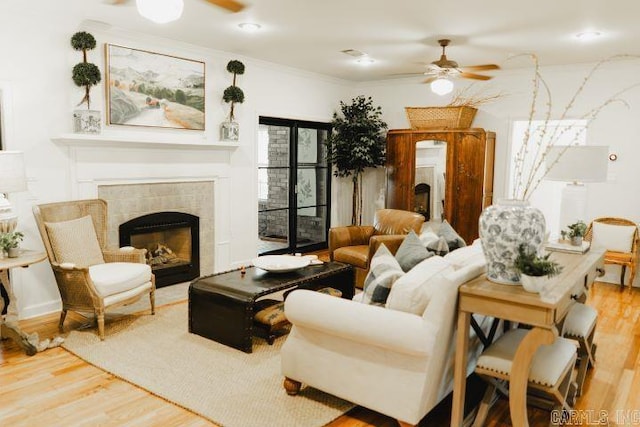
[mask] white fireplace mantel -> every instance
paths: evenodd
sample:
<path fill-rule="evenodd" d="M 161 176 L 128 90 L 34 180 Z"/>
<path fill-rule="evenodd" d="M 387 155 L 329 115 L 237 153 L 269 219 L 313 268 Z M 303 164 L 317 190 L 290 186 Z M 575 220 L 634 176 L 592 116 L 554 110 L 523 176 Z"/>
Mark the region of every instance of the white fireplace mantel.
<path fill-rule="evenodd" d="M 53 142 L 64 145 L 80 147 L 101 147 L 124 148 L 184 149 L 209 150 L 234 150 L 239 146 L 238 142 L 219 141 L 214 143 L 208 142 L 204 137 L 194 136 L 195 135 L 184 136 L 172 134 L 128 134 L 124 135 L 116 134 L 90 134 L 70 133 L 51 138 Z"/>

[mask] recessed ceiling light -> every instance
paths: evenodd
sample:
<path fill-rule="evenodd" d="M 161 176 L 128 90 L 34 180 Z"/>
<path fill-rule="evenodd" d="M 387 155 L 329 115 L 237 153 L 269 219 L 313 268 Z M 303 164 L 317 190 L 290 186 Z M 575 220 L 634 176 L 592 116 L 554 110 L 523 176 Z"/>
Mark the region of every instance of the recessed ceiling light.
<path fill-rule="evenodd" d="M 261 27 L 261 25 L 256 23 L 242 23 L 238 24 L 238 27 L 244 31 L 249 32 L 253 32 L 258 31 Z"/>
<path fill-rule="evenodd" d="M 367 66 L 372 64 L 376 61 L 372 58 L 368 57 L 365 56 L 357 59 L 356 58 L 356 63 L 360 64 L 358 65 Z"/>
<path fill-rule="evenodd" d="M 602 35 L 600 32 L 596 31 L 586 31 L 578 33 L 574 36 L 581 41 L 590 41 L 596 39 Z"/>

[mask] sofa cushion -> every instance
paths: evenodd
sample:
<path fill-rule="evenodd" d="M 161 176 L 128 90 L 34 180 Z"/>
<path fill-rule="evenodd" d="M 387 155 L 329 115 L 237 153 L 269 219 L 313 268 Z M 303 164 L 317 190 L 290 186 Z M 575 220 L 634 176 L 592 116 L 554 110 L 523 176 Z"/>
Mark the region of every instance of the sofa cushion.
<path fill-rule="evenodd" d="M 58 263 L 73 263 L 78 266 L 87 267 L 97 264 L 103 264 L 104 260 L 91 216 L 88 215 L 83 217 L 67 221 L 55 222 L 44 222 L 54 254 Z"/>
<path fill-rule="evenodd" d="M 602 247 L 610 251 L 627 252 L 631 252 L 634 235 L 636 228 L 635 226 L 626 226 L 606 224 L 597 222 L 593 222 L 592 231 L 593 229 L 592 245 L 595 247 Z"/>
<path fill-rule="evenodd" d="M 434 255 L 426 249 L 416 233 L 412 230 L 403 240 L 395 255 L 396 259 L 404 272 L 411 270 L 416 265 L 425 259 Z"/>
<path fill-rule="evenodd" d="M 104 297 L 120 293 L 137 287 L 151 280 L 151 268 L 147 264 L 135 263 L 113 262 L 115 263 L 106 263 L 94 265 L 89 267 L 89 274 L 98 292 Z"/>
<path fill-rule="evenodd" d="M 391 289 L 396 280 L 405 274 L 396 259 L 383 243 L 378 249 L 372 258 L 370 265 L 369 272 L 365 278 L 363 294 L 361 302 L 367 304 L 383 306 L 385 305 Z"/>
<path fill-rule="evenodd" d="M 387 301 L 386 307 L 390 309 L 412 313 L 418 315 L 422 315 L 430 300 L 433 293 L 438 291 L 438 276 L 454 271 L 450 263 L 440 256 L 434 256 L 423 261 L 397 280 L 393 286 Z"/>
<path fill-rule="evenodd" d="M 353 265 L 360 268 L 365 269 L 367 268 L 367 261 L 369 250 L 369 245 L 358 245 L 356 246 L 349 246 L 343 247 L 336 249 L 333 253 L 333 260 L 335 261 Z"/>
<path fill-rule="evenodd" d="M 466 246 L 466 242 L 458 234 L 454 229 L 448 222 L 448 221 L 444 219 L 437 233 L 439 237 L 444 237 L 447 242 L 450 251 Z"/>

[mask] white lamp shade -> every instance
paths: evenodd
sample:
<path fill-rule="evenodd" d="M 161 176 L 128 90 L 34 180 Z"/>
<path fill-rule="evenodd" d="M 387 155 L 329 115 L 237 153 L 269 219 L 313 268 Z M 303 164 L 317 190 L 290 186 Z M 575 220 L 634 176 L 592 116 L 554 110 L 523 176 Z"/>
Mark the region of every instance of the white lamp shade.
<path fill-rule="evenodd" d="M 0 193 L 7 193 L 23 191 L 27 190 L 27 184 L 24 159 L 23 153 L 18 151 L 0 151 Z"/>
<path fill-rule="evenodd" d="M 547 172 L 545 179 L 550 180 L 572 182 L 603 182 L 607 180 L 608 157 L 609 146 L 555 146 L 550 149 L 545 159 Z"/>
<path fill-rule="evenodd" d="M 453 90 L 454 84 L 449 79 L 443 78 L 439 78 L 430 83 L 430 87 L 433 92 L 441 96 L 449 93 Z"/>
<path fill-rule="evenodd" d="M 136 4 L 139 14 L 145 18 L 160 24 L 167 23 L 179 19 L 182 14 L 184 5 L 183 0 L 136 0 Z"/>

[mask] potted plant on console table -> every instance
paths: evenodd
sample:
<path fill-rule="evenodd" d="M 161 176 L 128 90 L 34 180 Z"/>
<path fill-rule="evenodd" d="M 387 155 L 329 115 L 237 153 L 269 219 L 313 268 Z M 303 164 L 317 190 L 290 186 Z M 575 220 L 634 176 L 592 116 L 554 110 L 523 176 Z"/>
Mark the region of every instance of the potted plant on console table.
<path fill-rule="evenodd" d="M 514 262 L 514 267 L 521 275 L 520 280 L 523 287 L 526 291 L 534 293 L 540 293 L 546 286 L 549 278 L 558 274 L 562 271 L 562 267 L 557 263 L 549 259 L 550 253 L 542 256 L 538 255 L 533 247 L 525 243 L 521 243 L 518 248 L 518 255 Z"/>

